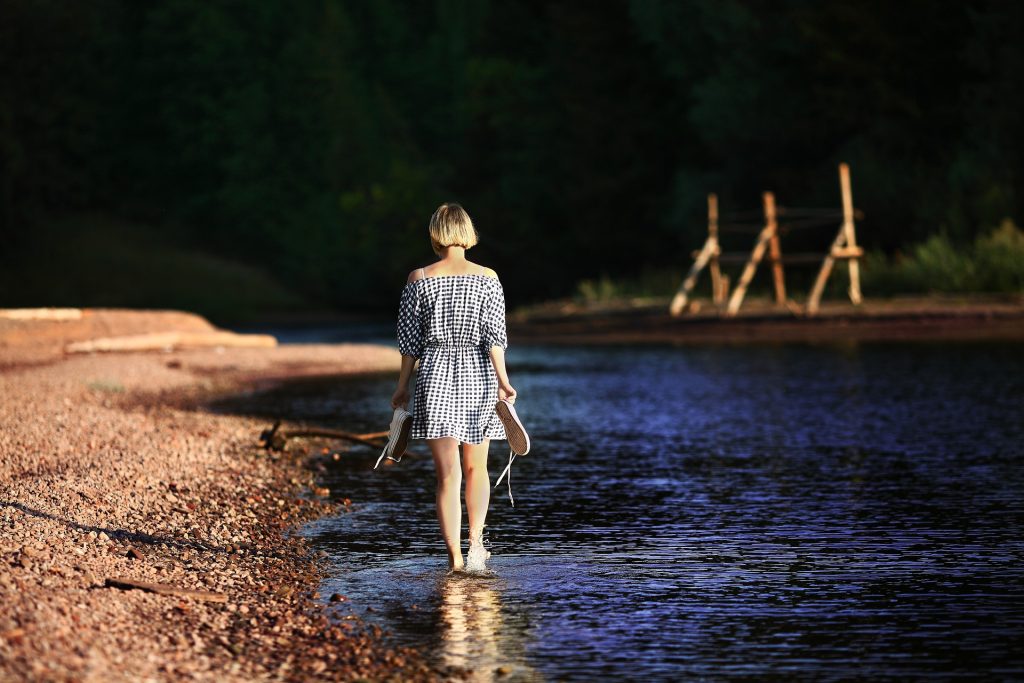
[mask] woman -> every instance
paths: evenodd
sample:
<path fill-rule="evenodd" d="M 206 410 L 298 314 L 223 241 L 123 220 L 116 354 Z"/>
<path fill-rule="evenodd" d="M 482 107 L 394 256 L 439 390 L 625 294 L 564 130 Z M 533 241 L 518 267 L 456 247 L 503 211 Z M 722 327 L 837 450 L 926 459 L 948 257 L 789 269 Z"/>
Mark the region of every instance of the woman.
<path fill-rule="evenodd" d="M 514 401 L 517 393 L 508 380 L 503 353 L 507 346 L 503 289 L 494 271 L 466 260 L 466 251 L 477 243 L 477 235 L 469 216 L 459 204 L 445 203 L 436 210 L 429 223 L 430 241 L 439 261 L 410 273 L 401 297 L 398 326 L 398 338 L 402 361 L 398 387 L 392 398 L 392 409 L 409 402 L 409 386 L 414 363 L 421 360 L 412 408 L 413 420 L 410 437 L 426 439 L 434 460 L 437 478 L 436 503 L 439 525 L 448 551 L 449 569 L 456 572 L 464 567 L 461 543 L 461 480 L 465 476 L 465 494 L 469 523 L 469 564 L 472 569 L 481 569 L 487 555 L 481 540 L 491 493 L 486 461 L 490 440 L 507 438 L 494 406 L 500 398 Z M 462 443 L 461 468 L 459 449 Z"/>

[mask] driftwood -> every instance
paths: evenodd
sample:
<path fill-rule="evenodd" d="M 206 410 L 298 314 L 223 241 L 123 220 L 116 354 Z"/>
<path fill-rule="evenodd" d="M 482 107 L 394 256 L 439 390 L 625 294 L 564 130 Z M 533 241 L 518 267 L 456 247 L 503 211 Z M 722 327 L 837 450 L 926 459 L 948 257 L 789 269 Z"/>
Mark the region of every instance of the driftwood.
<path fill-rule="evenodd" d="M 361 434 L 357 434 L 341 430 L 322 428 L 304 428 L 280 430 L 281 421 L 277 420 L 270 429 L 264 430 L 259 437 L 260 446 L 266 449 L 277 451 L 283 450 L 288 439 L 298 437 L 321 437 L 342 439 L 374 447 L 379 447 L 383 444 L 379 440 L 387 436 L 389 432 L 380 432 Z"/>
<path fill-rule="evenodd" d="M 277 345 L 276 338 L 270 335 L 260 334 L 240 334 L 224 331 L 211 331 L 209 332 L 163 332 L 100 338 L 68 344 L 65 348 L 66 353 L 111 352 L 160 350 L 170 348 L 198 348 L 219 346 L 238 348 L 271 348 Z"/>
<path fill-rule="evenodd" d="M 0 309 L 0 319 L 21 320 L 78 320 L 82 318 L 82 313 L 81 309 L 73 308 L 31 308 L 9 309 Z"/>
<path fill-rule="evenodd" d="M 227 602 L 227 595 L 222 593 L 207 591 L 187 589 L 165 584 L 143 582 L 120 578 L 107 578 L 104 586 L 124 590 L 131 590 L 135 589 L 160 595 L 191 598 L 211 602 L 223 603 Z"/>

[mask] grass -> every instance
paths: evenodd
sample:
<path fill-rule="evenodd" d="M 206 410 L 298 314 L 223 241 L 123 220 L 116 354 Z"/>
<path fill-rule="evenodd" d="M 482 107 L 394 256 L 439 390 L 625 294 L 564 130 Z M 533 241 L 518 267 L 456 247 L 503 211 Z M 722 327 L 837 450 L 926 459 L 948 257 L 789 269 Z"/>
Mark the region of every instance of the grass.
<path fill-rule="evenodd" d="M 257 319 L 261 316 L 309 307 L 308 303 L 279 283 L 261 269 L 178 245 L 171 236 L 150 227 L 101 217 L 77 217 L 51 222 L 33 232 L 18 251 L 16 259 L 7 258 L 0 272 L 0 307 L 43 306 L 163 308 L 196 312 L 220 323 L 234 323 Z"/>

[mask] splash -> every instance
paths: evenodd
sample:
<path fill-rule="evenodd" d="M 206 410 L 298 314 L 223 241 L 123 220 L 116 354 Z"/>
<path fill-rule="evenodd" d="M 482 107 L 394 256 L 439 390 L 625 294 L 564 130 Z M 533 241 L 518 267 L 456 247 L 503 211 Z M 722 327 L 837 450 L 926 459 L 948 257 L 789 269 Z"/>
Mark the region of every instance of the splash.
<path fill-rule="evenodd" d="M 482 572 L 486 571 L 486 560 L 489 558 L 490 554 L 485 548 L 482 542 L 472 542 L 466 557 L 465 570 L 472 572 Z"/>

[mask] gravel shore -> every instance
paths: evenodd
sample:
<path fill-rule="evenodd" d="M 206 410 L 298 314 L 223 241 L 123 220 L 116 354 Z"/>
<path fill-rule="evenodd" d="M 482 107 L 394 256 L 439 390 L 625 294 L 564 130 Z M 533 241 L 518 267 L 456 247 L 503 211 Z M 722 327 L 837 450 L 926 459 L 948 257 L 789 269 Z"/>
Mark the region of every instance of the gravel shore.
<path fill-rule="evenodd" d="M 345 505 L 320 497 L 301 455 L 270 456 L 256 445 L 264 423 L 247 417 L 211 414 L 195 407 L 202 398 L 288 377 L 397 370 L 400 358 L 395 350 L 367 344 L 70 356 L 29 365 L 0 358 L 0 632 L 0 680 L 61 681 L 173 680 L 431 680 L 437 677 L 413 651 L 389 649 L 354 617 L 367 605 L 333 616 L 316 593 L 321 577 L 319 562 L 302 539 L 289 536 L 296 525 L 324 514 L 345 514 Z M 122 580 L 202 592 L 164 594 L 113 587 Z"/>

